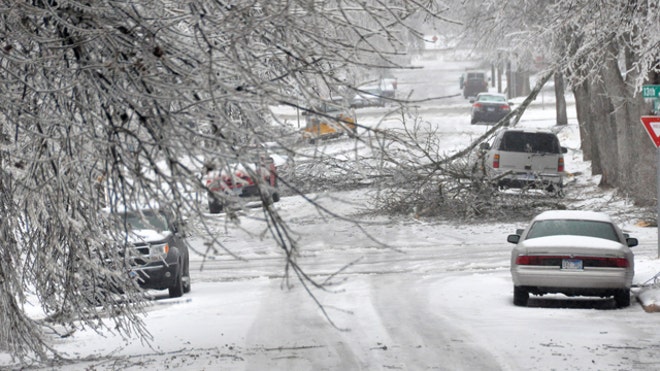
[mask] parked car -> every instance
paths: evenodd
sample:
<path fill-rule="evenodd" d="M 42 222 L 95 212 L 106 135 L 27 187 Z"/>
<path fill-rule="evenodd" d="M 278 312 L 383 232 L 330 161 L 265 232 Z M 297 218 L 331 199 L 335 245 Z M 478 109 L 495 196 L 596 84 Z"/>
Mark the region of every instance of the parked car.
<path fill-rule="evenodd" d="M 634 257 L 630 248 L 638 244 L 638 240 L 623 233 L 606 213 L 565 210 L 543 212 L 532 219 L 528 227 L 507 237 L 507 241 L 516 245 L 511 253 L 511 273 L 514 286 L 513 303 L 517 306 L 527 306 L 530 294 L 539 295 L 559 293 L 569 296 L 582 296 L 613 297 L 618 308 L 630 306 L 630 293 L 634 272 Z"/>
<path fill-rule="evenodd" d="M 489 179 L 500 188 L 534 188 L 543 189 L 561 196 L 563 190 L 564 159 L 563 154 L 567 152 L 566 148 L 561 146 L 559 140 L 555 134 L 549 131 L 525 129 L 507 129 L 499 132 L 495 137 L 492 144 L 482 143 L 479 148 L 483 151 L 485 171 Z"/>
<path fill-rule="evenodd" d="M 373 106 L 379 106 L 381 107 L 385 105 L 384 93 L 380 86 L 376 85 L 371 86 L 363 86 L 358 88 L 358 92 L 351 101 L 351 107 L 358 108 L 368 107 Z"/>
<path fill-rule="evenodd" d="M 151 208 L 140 209 L 113 214 L 119 224 L 127 227 L 125 240 L 130 248 L 125 250 L 131 254 L 128 259 L 131 269 L 129 273 L 141 288 L 159 290 L 168 290 L 170 297 L 179 297 L 191 290 L 189 263 L 189 252 L 178 225 L 172 222 L 172 217 L 163 210 Z"/>
<path fill-rule="evenodd" d="M 474 98 L 470 98 L 470 103 L 473 103 L 471 110 L 471 124 L 475 124 L 479 122 L 498 122 L 511 112 L 511 107 L 513 104 L 507 101 L 507 97 L 503 94 L 495 93 L 480 93 Z"/>
<path fill-rule="evenodd" d="M 462 74 L 459 80 L 460 87 L 463 93 L 464 98 L 472 97 L 482 92 L 488 92 L 488 80 L 485 72 L 479 71 L 467 71 Z"/>
<path fill-rule="evenodd" d="M 208 198 L 209 212 L 214 214 L 222 212 L 225 207 L 235 202 L 232 198 L 261 198 L 262 192 L 269 202 L 278 202 L 280 198 L 277 188 L 277 169 L 273 157 L 255 149 L 254 158 L 226 163 L 218 161 L 210 161 L 206 163 L 205 183 L 208 191 Z"/>

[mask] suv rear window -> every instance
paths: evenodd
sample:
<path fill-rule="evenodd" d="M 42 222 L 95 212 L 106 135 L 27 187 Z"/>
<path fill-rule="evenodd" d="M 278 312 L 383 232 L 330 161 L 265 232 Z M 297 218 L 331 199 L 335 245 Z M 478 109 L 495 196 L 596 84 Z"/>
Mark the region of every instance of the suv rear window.
<path fill-rule="evenodd" d="M 541 153 L 546 153 L 561 154 L 561 148 L 556 136 L 550 133 L 513 132 L 505 132 L 500 143 L 499 150 L 503 151 L 518 152 Z"/>

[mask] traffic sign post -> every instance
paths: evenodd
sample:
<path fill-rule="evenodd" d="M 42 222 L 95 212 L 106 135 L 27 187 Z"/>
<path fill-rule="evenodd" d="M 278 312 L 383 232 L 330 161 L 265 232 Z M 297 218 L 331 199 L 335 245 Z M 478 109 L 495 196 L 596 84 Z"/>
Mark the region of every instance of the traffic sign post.
<path fill-rule="evenodd" d="M 660 116 L 642 116 L 641 121 L 656 147 L 657 151 L 656 177 L 657 195 L 656 204 L 657 202 L 657 212 L 656 223 L 658 231 L 658 258 L 660 258 Z"/>

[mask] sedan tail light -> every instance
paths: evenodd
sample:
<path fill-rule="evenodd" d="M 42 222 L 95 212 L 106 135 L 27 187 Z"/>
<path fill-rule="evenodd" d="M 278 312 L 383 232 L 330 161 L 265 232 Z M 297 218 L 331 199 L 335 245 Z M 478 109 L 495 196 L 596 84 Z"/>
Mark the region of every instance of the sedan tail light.
<path fill-rule="evenodd" d="M 502 111 L 508 111 L 510 110 L 510 106 L 508 105 L 501 105 L 500 108 Z"/>
<path fill-rule="evenodd" d="M 473 106 L 473 108 L 480 108 L 484 106 L 480 103 L 474 103 Z"/>
<path fill-rule="evenodd" d="M 567 256 L 543 256 L 524 255 L 516 257 L 515 264 L 518 265 L 547 266 L 562 267 L 562 259 L 578 259 L 583 261 L 583 266 L 586 267 L 609 268 L 625 268 L 629 267 L 629 261 L 625 258 L 593 257 L 587 257 L 577 256 L 573 257 Z"/>

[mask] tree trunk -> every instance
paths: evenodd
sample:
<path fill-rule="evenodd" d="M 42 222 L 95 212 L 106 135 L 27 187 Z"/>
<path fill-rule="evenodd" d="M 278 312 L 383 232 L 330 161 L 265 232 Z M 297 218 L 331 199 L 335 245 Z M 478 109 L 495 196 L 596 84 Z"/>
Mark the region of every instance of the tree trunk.
<path fill-rule="evenodd" d="M 602 144 L 602 149 L 609 148 L 610 152 L 617 153 L 605 165 L 610 169 L 614 170 L 615 176 L 610 179 L 610 185 L 616 186 L 625 193 L 629 193 L 630 182 L 621 181 L 625 179 L 629 179 L 632 172 L 632 162 L 630 145 L 632 136 L 630 130 L 629 110 L 632 97 L 628 92 L 618 66 L 618 62 L 616 58 L 617 52 L 612 46 L 610 52 L 612 56 L 608 58 L 604 67 L 601 71 L 602 80 L 606 91 L 606 96 L 611 102 L 610 122 L 615 133 L 613 142 L 608 141 Z"/>
<path fill-rule="evenodd" d="M 567 110 L 565 96 L 565 86 L 563 77 L 562 72 L 558 70 L 554 75 L 555 88 L 556 108 L 557 125 L 568 125 Z"/>
<path fill-rule="evenodd" d="M 592 158 L 592 165 L 596 164 L 596 167 L 600 168 L 601 177 L 600 186 L 615 186 L 617 183 L 617 167 L 618 163 L 617 144 L 617 134 L 616 119 L 613 114 L 614 108 L 610 99 L 607 94 L 607 87 L 602 78 L 600 74 L 588 78 L 591 84 L 589 112 L 591 125 L 591 136 L 594 141 L 591 143 L 599 150 L 597 151 L 598 157 Z"/>
<path fill-rule="evenodd" d="M 648 138 L 639 119 L 643 111 L 643 101 L 635 92 L 633 85 L 630 81 L 625 81 L 619 67 L 618 50 L 614 44 L 608 49 L 609 56 L 600 72 L 600 78 L 605 93 L 598 98 L 611 101 L 607 104 L 609 111 L 608 118 L 601 127 L 603 135 L 599 136 L 599 150 L 605 155 L 601 156 L 604 173 L 602 184 L 616 187 L 624 194 L 632 198 L 638 204 L 648 205 L 654 203 L 656 186 L 655 171 L 656 161 L 654 147 Z M 633 79 L 634 68 L 627 68 L 626 79 Z"/>
<path fill-rule="evenodd" d="M 593 161 L 594 158 L 598 159 L 598 147 L 594 145 L 594 138 L 592 134 L 594 131 L 593 121 L 590 115 L 590 85 L 588 81 L 584 80 L 579 84 L 573 86 L 573 93 L 575 97 L 577 117 L 579 125 L 581 147 L 583 154 L 583 160 L 588 161 L 592 161 L 592 175 L 601 174 L 600 165 L 599 160 Z"/>

